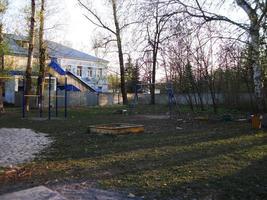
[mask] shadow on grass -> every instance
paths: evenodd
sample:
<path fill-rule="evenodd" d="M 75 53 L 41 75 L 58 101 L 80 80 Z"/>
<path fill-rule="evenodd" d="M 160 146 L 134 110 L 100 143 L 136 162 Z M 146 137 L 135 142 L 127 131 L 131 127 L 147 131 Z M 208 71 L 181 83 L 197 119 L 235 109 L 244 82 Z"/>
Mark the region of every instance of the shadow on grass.
<path fill-rule="evenodd" d="M 215 177 L 211 177 L 204 180 L 197 180 L 186 183 L 178 184 L 174 184 L 168 187 L 155 189 L 157 195 L 161 199 L 167 199 L 170 197 L 180 197 L 176 199 L 211 199 L 230 200 L 228 199 L 257 200 L 255 199 L 261 200 L 266 199 L 267 193 L 267 155 L 264 158 L 257 160 L 251 162 L 248 166 L 238 170 L 234 173 L 217 178 Z"/>
<path fill-rule="evenodd" d="M 116 137 L 108 136 L 101 136 L 85 134 L 58 134 L 54 135 L 55 141 L 52 146 L 50 151 L 44 153 L 42 157 L 47 160 L 51 160 L 58 161 L 68 159 L 80 159 L 84 158 L 101 156 L 118 153 L 125 153 L 133 151 L 143 150 L 143 151 L 155 148 L 162 148 L 166 146 L 174 146 L 185 145 L 189 146 L 195 144 L 195 143 L 208 142 L 219 140 L 234 138 L 237 138 L 241 136 L 248 136 L 252 134 L 249 130 L 228 130 L 227 132 L 223 132 L 226 127 L 222 127 L 221 129 L 213 131 L 203 131 L 199 132 L 195 130 L 190 133 L 184 133 L 180 132 L 176 133 L 162 133 L 152 134 L 132 135 L 120 136 Z"/>
<path fill-rule="evenodd" d="M 49 134 L 55 141 L 52 147 L 33 163 L 29 163 L 25 166 L 33 170 L 33 175 L 30 179 L 6 186 L 8 191 L 13 187 L 23 187 L 45 184 L 49 181 L 57 179 L 86 179 L 97 181 L 104 187 L 111 188 L 124 188 L 134 191 L 141 195 L 146 195 L 149 199 L 153 199 L 153 195 L 161 199 L 178 196 L 182 196 L 184 199 L 209 195 L 214 195 L 220 199 L 229 198 L 238 199 L 242 197 L 249 199 L 254 196 L 259 199 L 263 195 L 262 189 L 266 186 L 266 175 L 262 173 L 266 170 L 266 132 L 253 132 L 244 124 L 231 123 L 227 124 L 220 123 L 213 125 L 204 123 L 202 129 L 193 128 L 177 132 L 175 128 L 177 122 L 166 120 L 134 120 L 138 122 L 142 122 L 152 130 L 157 127 L 158 134 L 129 135 L 116 137 L 100 136 L 93 136 L 86 134 L 86 126 L 92 124 L 130 121 L 132 117 L 112 115 L 112 109 L 106 116 L 94 109 L 90 114 L 88 110 L 70 111 L 70 118 L 65 121 L 38 122 L 18 119 L 16 113 L 6 117 L 1 117 L 0 126 L 4 127 L 29 128 Z M 262 176 L 265 180 L 259 183 L 259 190 L 252 187 L 249 183 L 256 183 Z M 248 189 L 252 194 L 241 194 Z M 0 188 L 0 193 L 6 189 Z M 253 170 L 256 170 L 253 176 Z"/>
<path fill-rule="evenodd" d="M 169 165 L 155 166 L 154 168 L 146 169 L 142 169 L 117 175 L 101 180 L 102 185 L 106 187 L 127 188 L 134 188 L 135 192 L 140 195 L 146 195 L 148 200 L 154 198 L 161 199 L 167 199 L 171 197 L 180 197 L 176 199 L 199 199 L 211 197 L 207 199 L 262 199 L 266 196 L 267 178 L 266 173 L 267 167 L 267 160 L 266 153 L 261 155 L 262 150 L 266 150 L 266 145 L 259 146 L 259 144 L 255 144 L 234 152 L 221 154 L 213 156 L 208 156 L 201 159 L 194 159 L 176 164 Z"/>

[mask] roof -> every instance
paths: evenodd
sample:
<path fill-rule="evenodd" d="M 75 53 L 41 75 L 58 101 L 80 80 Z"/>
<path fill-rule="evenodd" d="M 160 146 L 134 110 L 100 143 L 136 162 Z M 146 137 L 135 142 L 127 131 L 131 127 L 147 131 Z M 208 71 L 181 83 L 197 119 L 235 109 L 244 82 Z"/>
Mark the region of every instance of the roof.
<path fill-rule="evenodd" d="M 52 59 L 50 64 L 48 65 L 51 67 L 59 74 L 62 75 L 66 75 L 65 69 L 64 71 L 61 66 L 54 60 Z"/>
<path fill-rule="evenodd" d="M 82 60 L 97 62 L 109 62 L 107 61 L 94 56 L 88 54 L 74 49 L 58 43 L 51 41 L 47 41 L 48 51 L 48 53 L 50 57 L 61 58 L 68 58 Z"/>
<path fill-rule="evenodd" d="M 85 61 L 100 62 L 105 62 L 107 63 L 108 61 L 88 54 L 72 48 L 52 41 L 46 40 L 47 45 L 47 49 L 49 57 L 54 58 L 65 58 L 81 60 Z M 17 41 L 28 41 L 27 37 L 11 34 L 5 34 L 5 40 L 8 44 L 9 46 L 9 50 L 11 54 L 15 54 L 25 56 L 27 56 L 28 52 L 28 50 L 27 49 L 22 47 L 18 44 L 17 45 Z"/>
<path fill-rule="evenodd" d="M 20 46 L 16 43 L 16 40 L 25 41 L 22 38 L 22 37 L 14 35 L 13 36 L 9 34 L 6 34 L 4 38 L 4 40 L 8 45 L 9 50 L 11 54 L 23 55 L 27 55 L 28 53 L 27 49 L 24 48 Z"/>

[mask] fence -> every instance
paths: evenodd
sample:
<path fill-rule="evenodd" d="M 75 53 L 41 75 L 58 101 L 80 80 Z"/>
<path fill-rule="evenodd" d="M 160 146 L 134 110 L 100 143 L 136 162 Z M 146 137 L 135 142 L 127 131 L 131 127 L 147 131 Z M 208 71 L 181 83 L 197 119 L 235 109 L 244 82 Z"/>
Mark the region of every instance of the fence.
<path fill-rule="evenodd" d="M 76 107 L 99 106 L 105 106 L 118 104 L 122 104 L 122 96 L 116 92 L 116 94 L 110 93 L 103 93 L 99 94 L 90 92 L 68 92 L 67 97 L 68 107 Z M 238 100 L 227 97 L 221 94 L 216 94 L 216 104 L 224 104 L 228 105 L 233 104 L 242 104 L 247 105 L 251 104 L 251 98 L 251 94 L 240 94 Z M 196 94 L 175 94 L 177 103 L 181 105 L 185 105 L 189 104 L 189 95 L 191 99 L 193 104 L 199 104 L 199 99 Z M 168 104 L 168 94 L 156 94 L 155 96 L 156 104 Z M 138 104 L 150 104 L 150 94 L 138 94 Z M 212 105 L 212 100 L 211 95 L 207 93 L 201 94 L 203 104 L 208 105 Z M 15 106 L 21 106 L 22 102 L 22 93 L 15 93 Z M 51 105 L 54 106 L 56 101 L 55 98 L 55 92 L 51 92 Z M 31 98 L 29 103 L 33 106 L 38 106 L 38 102 L 36 98 L 35 99 Z M 63 108 L 64 104 L 64 98 L 58 98 L 58 106 Z M 48 94 L 44 94 L 44 106 L 47 107 L 48 105 Z M 130 102 L 134 100 L 134 94 L 128 94 L 127 97 Z M 59 91 L 58 96 L 64 97 L 64 91 Z"/>

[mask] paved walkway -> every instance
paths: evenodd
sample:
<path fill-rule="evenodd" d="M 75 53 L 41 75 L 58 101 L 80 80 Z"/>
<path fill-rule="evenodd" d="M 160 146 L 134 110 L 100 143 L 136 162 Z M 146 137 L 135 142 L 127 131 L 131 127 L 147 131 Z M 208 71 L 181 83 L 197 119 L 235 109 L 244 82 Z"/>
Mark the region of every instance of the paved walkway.
<path fill-rule="evenodd" d="M 15 165 L 23 163 L 34 159 L 35 155 L 39 153 L 45 148 L 49 146 L 49 145 L 52 141 L 48 138 L 46 134 L 41 133 L 37 133 L 29 129 L 19 129 L 1 128 L 0 131 L 0 166 L 5 167 L 12 165 Z"/>
<path fill-rule="evenodd" d="M 67 186 L 60 189 L 62 190 L 56 191 L 55 191 L 43 186 L 36 187 L 25 190 L 20 191 L 7 194 L 0 196 L 0 200 L 140 200 L 140 198 L 137 198 L 133 196 L 110 191 L 101 190 L 97 189 L 89 188 L 74 188 L 70 185 Z"/>
<path fill-rule="evenodd" d="M 20 191 L 7 194 L 0 196 L 0 199 L 3 200 L 67 200 L 66 198 L 62 196 L 58 193 L 47 188 L 43 186 L 38 186 L 40 187 L 36 187 L 25 190 Z"/>
<path fill-rule="evenodd" d="M 55 191 L 56 191 L 69 200 L 142 200 L 142 198 L 136 197 L 134 194 L 122 192 L 109 191 L 105 190 L 97 189 L 86 184 L 74 183 L 72 184 L 59 185 L 51 188 Z"/>

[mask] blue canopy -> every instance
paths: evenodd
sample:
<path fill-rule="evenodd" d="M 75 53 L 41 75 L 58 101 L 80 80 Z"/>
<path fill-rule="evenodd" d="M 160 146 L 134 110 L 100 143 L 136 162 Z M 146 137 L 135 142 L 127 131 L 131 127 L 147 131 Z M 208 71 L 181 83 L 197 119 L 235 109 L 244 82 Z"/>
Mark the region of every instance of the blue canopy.
<path fill-rule="evenodd" d="M 57 61 L 56 59 L 51 59 L 51 63 L 47 66 L 49 66 L 55 70 L 55 71 L 61 75 L 66 75 L 66 72 L 65 71 L 60 65 Z"/>
<path fill-rule="evenodd" d="M 61 90 L 65 90 L 65 87 L 67 91 L 73 91 L 78 92 L 81 90 L 73 85 L 66 85 L 66 87 L 64 86 L 59 86 L 57 87 Z"/>

